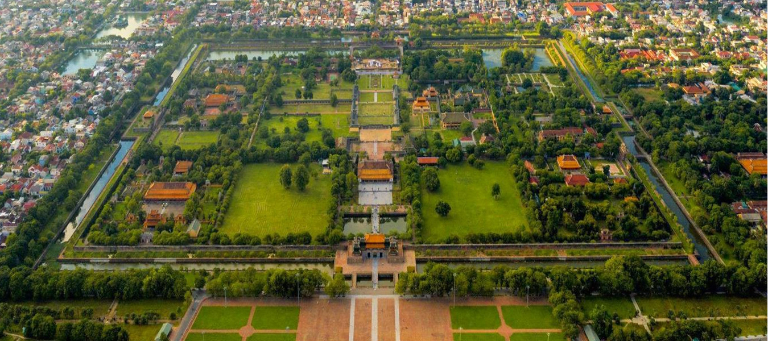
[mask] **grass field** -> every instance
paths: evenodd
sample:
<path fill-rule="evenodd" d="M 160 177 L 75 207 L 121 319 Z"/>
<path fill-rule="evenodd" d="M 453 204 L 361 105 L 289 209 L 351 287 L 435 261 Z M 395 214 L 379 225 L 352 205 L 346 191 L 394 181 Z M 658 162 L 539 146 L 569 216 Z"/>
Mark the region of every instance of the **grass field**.
<path fill-rule="evenodd" d="M 362 102 L 374 102 L 374 97 L 375 97 L 374 93 L 370 92 L 362 92 L 361 94 L 360 92 L 359 101 Z"/>
<path fill-rule="evenodd" d="M 345 136 L 343 137 L 351 136 L 349 129 L 349 117 L 347 113 L 342 115 L 321 115 L 321 123 L 323 128 L 327 128 L 333 130 L 333 137 L 338 137 Z"/>
<path fill-rule="evenodd" d="M 626 319 L 631 318 L 637 314 L 629 297 L 620 298 L 587 297 L 586 298 L 582 299 L 581 303 L 585 316 L 589 316 L 593 309 L 597 306 L 603 305 L 608 312 L 612 314 L 615 313 L 622 319 Z"/>
<path fill-rule="evenodd" d="M 167 130 L 163 129 L 156 136 L 153 143 L 160 146 L 165 150 L 168 150 L 174 145 L 179 133 L 177 130 Z"/>
<path fill-rule="evenodd" d="M 390 103 L 384 103 L 380 104 L 378 103 L 374 104 L 364 103 L 359 105 L 359 116 L 388 116 L 386 115 L 392 116 L 394 112 L 394 105 Z"/>
<path fill-rule="evenodd" d="M 713 295 L 701 298 L 689 298 L 638 297 L 636 299 L 644 315 L 656 317 L 666 317 L 669 310 L 680 311 L 684 311 L 688 317 L 731 316 L 751 316 L 766 315 L 766 303 L 765 298 L 758 297 L 750 298 L 744 298 L 721 295 Z"/>
<path fill-rule="evenodd" d="M 140 341 L 153 340 L 157 333 L 161 329 L 162 324 L 138 325 L 128 324 L 121 325 L 129 334 L 129 341 Z"/>
<path fill-rule="evenodd" d="M 515 231 L 528 225 L 524 212 L 519 192 L 507 166 L 502 162 L 486 162 L 484 170 L 478 170 L 464 162 L 458 165 L 452 165 L 438 171 L 441 187 L 435 192 L 430 192 L 424 189 L 422 193 L 424 222 L 422 236 L 425 242 L 439 242 L 451 235 L 463 236 L 471 232 L 479 233 L 486 232 L 494 232 L 498 233 Z M 441 200 L 447 202 L 452 208 L 447 217 L 440 217 L 435 211 L 436 203 Z M 497 201 L 491 195 L 493 183 L 498 183 L 502 193 Z"/>
<path fill-rule="evenodd" d="M 218 333 L 214 334 L 211 333 L 204 335 L 200 333 L 189 333 L 185 340 L 188 341 L 241 341 L 242 337 L 238 334 L 233 334 L 229 333 L 227 334 Z"/>
<path fill-rule="evenodd" d="M 296 128 L 299 120 L 306 118 L 309 124 L 310 129 L 305 135 L 305 141 L 309 142 L 322 140 L 322 132 L 318 129 L 320 120 L 318 116 L 277 116 L 265 121 L 262 121 L 258 124 L 265 126 L 272 134 L 273 128 L 276 134 L 281 135 L 283 134 L 286 127 L 290 129 L 291 133 L 295 133 L 299 131 Z"/>
<path fill-rule="evenodd" d="M 654 89 L 656 88 L 637 88 L 633 89 L 633 91 L 639 94 L 647 101 L 662 100 L 662 92 L 659 90 Z"/>
<path fill-rule="evenodd" d="M 518 306 L 502 306 L 502 313 L 506 324 L 515 329 L 542 329 L 559 328 L 560 325 L 552 313 L 552 306 L 543 306 L 536 305 L 528 307 Z"/>
<path fill-rule="evenodd" d="M 187 150 L 191 150 L 206 147 L 211 144 L 215 144 L 217 142 L 219 135 L 219 131 L 186 131 L 188 132 L 183 132 L 177 143 L 182 149 Z"/>
<path fill-rule="evenodd" d="M 486 333 L 453 333 L 453 341 L 503 341 L 506 339 L 502 335 L 498 334 Z"/>
<path fill-rule="evenodd" d="M 256 329 L 284 329 L 288 328 L 293 330 L 297 329 L 298 325 L 300 308 L 295 306 L 264 306 L 255 308 L 254 315 L 251 325 Z"/>
<path fill-rule="evenodd" d="M 225 330 L 234 329 L 238 329 L 246 325 L 250 314 L 251 307 L 244 307 L 240 306 L 236 307 L 208 306 L 201 307 L 201 309 L 191 329 Z"/>
<path fill-rule="evenodd" d="M 351 111 L 351 104 L 345 103 L 339 103 L 335 108 L 329 104 L 317 104 L 313 103 L 311 104 L 286 104 L 281 107 L 270 107 L 268 111 L 274 115 L 281 115 L 286 113 L 291 114 L 343 114 L 348 115 Z"/>
<path fill-rule="evenodd" d="M 765 335 L 767 331 L 766 325 L 766 321 L 763 319 L 758 319 L 754 320 L 732 320 L 732 323 L 740 328 L 741 328 L 740 336 L 757 335 Z"/>
<path fill-rule="evenodd" d="M 566 339 L 563 334 L 559 333 L 550 333 L 549 338 L 546 333 L 515 333 L 510 336 L 510 341 L 565 341 Z"/>
<path fill-rule="evenodd" d="M 390 125 L 394 124 L 394 118 L 390 116 L 362 116 L 358 118 L 358 124 L 363 126 L 368 125 Z"/>
<path fill-rule="evenodd" d="M 501 322 L 499 318 L 498 309 L 494 306 L 455 306 L 450 308 L 451 322 L 452 329 L 457 329 L 461 328 L 466 329 L 495 329 L 501 326 Z"/>
<path fill-rule="evenodd" d="M 271 233 L 278 233 L 283 236 L 290 232 L 296 233 L 305 231 L 314 236 L 324 231 L 327 224 L 327 208 L 325 204 L 329 202 L 331 195 L 330 191 L 331 181 L 330 176 L 321 174 L 317 178 L 311 177 L 309 184 L 303 193 L 294 187 L 288 190 L 284 189 L 279 182 L 279 172 L 282 164 L 253 164 L 245 166 L 237 181 L 232 203 L 227 212 L 220 232 L 232 235 L 239 232 L 262 236 Z M 319 165 L 312 165 L 313 170 L 320 173 Z"/>
<path fill-rule="evenodd" d="M 295 93 L 298 88 L 303 92 L 304 83 L 299 74 L 292 74 L 287 76 L 281 74 L 281 79 L 283 86 L 277 90 L 283 92 L 283 98 L 287 100 L 290 99 L 295 99 Z M 311 91 L 313 95 L 313 99 L 329 99 L 330 97 L 331 89 L 352 89 L 353 83 L 339 79 L 339 84 L 337 87 L 333 87 L 327 82 L 323 81 L 318 83 Z M 344 97 L 343 92 L 336 95 L 339 98 L 351 98 L 351 93 L 347 91 L 350 95 L 345 97 Z"/>
<path fill-rule="evenodd" d="M 151 311 L 160 314 L 161 319 L 170 319 L 170 314 L 175 312 L 177 319 L 181 318 L 184 314 L 186 307 L 183 300 L 163 299 L 144 299 L 146 300 L 123 301 L 119 301 L 116 312 L 116 316 L 120 317 L 131 313 L 140 314 Z"/>
<path fill-rule="evenodd" d="M 286 333 L 288 334 L 272 334 L 266 333 L 262 334 L 261 333 L 257 334 L 252 334 L 246 341 L 296 341 L 296 334 Z"/>

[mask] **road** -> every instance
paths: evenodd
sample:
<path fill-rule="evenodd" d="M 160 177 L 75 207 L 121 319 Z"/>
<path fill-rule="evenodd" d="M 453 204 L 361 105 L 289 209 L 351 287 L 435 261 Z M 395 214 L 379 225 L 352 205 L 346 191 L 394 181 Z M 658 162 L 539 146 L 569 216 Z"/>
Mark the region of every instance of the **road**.
<path fill-rule="evenodd" d="M 208 298 L 207 293 L 203 290 L 192 290 L 193 301 L 181 321 L 178 328 L 175 329 L 175 333 L 171 336 L 173 341 L 182 341 L 185 331 L 189 330 L 196 314 L 201 304 L 204 299 Z"/>

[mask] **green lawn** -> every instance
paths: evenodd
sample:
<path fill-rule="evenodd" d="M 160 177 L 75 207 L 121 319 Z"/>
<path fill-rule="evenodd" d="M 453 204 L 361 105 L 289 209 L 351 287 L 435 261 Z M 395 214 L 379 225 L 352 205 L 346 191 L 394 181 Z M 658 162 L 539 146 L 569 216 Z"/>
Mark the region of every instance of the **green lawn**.
<path fill-rule="evenodd" d="M 499 316 L 497 308 L 494 306 L 455 306 L 450 308 L 451 322 L 452 329 L 457 329 L 461 328 L 466 329 L 495 329 L 501 326 L 501 322 Z"/>
<path fill-rule="evenodd" d="M 183 300 L 163 299 L 146 299 L 142 300 L 124 301 L 119 301 L 117 307 L 116 316 L 121 317 L 132 313 L 139 314 L 151 311 L 160 314 L 161 319 L 170 319 L 170 314 L 175 313 L 178 319 L 184 315 L 186 309 L 186 305 Z"/>
<path fill-rule="evenodd" d="M 239 329 L 247 324 L 250 313 L 251 307 L 244 307 L 240 306 L 234 307 L 210 306 L 205 306 L 201 308 L 199 313 L 193 324 L 192 329 L 222 330 Z"/>
<path fill-rule="evenodd" d="M 90 308 L 93 309 L 93 318 L 102 317 L 106 315 L 112 302 L 111 300 L 81 299 L 76 300 L 56 301 L 32 302 L 34 301 L 15 303 L 15 304 L 38 307 L 44 307 L 60 311 L 67 307 L 74 309 L 75 313 L 75 317 L 80 317 L 82 310 Z"/>
<path fill-rule="evenodd" d="M 647 101 L 662 100 L 662 91 L 658 90 L 654 88 L 636 88 L 632 90 L 639 94 Z"/>
<path fill-rule="evenodd" d="M 453 333 L 453 341 L 503 341 L 506 339 L 502 335 L 498 334 L 486 333 Z"/>
<path fill-rule="evenodd" d="M 550 333 L 549 338 L 546 333 L 515 333 L 510 336 L 509 341 L 564 341 L 566 340 L 565 336 L 561 333 Z"/>
<path fill-rule="evenodd" d="M 285 104 L 281 107 L 270 107 L 269 112 L 274 115 L 291 114 L 343 114 L 348 115 L 351 111 L 351 104 L 347 103 L 338 103 L 336 107 L 334 107 L 329 104 L 317 104 L 313 103 L 311 104 Z"/>
<path fill-rule="evenodd" d="M 265 126 L 271 134 L 274 128 L 275 134 L 280 135 L 284 134 L 285 128 L 289 128 L 292 134 L 298 132 L 296 128 L 299 120 L 306 118 L 309 124 L 310 129 L 305 135 L 305 141 L 309 142 L 322 140 L 322 132 L 318 129 L 320 120 L 320 116 L 285 116 L 272 117 L 270 120 L 262 121 L 258 124 Z"/>
<path fill-rule="evenodd" d="M 380 116 L 393 115 L 394 111 L 394 105 L 390 103 L 374 103 L 376 104 L 368 103 L 363 103 L 359 105 L 359 114 L 362 118 L 362 116 Z"/>
<path fill-rule="evenodd" d="M 669 310 L 680 311 L 684 311 L 688 317 L 731 316 L 741 316 L 745 314 L 749 316 L 766 315 L 766 299 L 761 297 L 744 298 L 722 295 L 712 295 L 702 298 L 674 298 L 652 297 L 640 297 L 636 298 L 643 314 L 647 316 L 660 317 L 666 317 Z"/>
<path fill-rule="evenodd" d="M 740 336 L 757 335 L 766 335 L 766 321 L 763 319 L 757 319 L 755 320 L 732 320 L 732 323 L 740 328 L 741 328 Z"/>
<path fill-rule="evenodd" d="M 188 341 L 241 341 L 242 337 L 238 334 L 226 333 L 228 334 L 220 333 L 209 333 L 204 336 L 200 333 L 189 333 L 185 340 Z"/>
<path fill-rule="evenodd" d="M 286 329 L 286 328 L 295 330 L 298 326 L 300 308 L 296 306 L 264 306 L 255 308 L 254 315 L 251 325 L 256 329 Z"/>
<path fill-rule="evenodd" d="M 462 161 L 462 164 L 452 165 L 438 171 L 441 187 L 435 192 L 429 192 L 424 188 L 422 194 L 424 225 L 422 236 L 425 242 L 431 243 L 443 241 L 447 236 L 454 235 L 462 236 L 472 232 L 478 233 L 491 232 L 501 233 L 515 231 L 528 226 L 524 212 L 520 195 L 513 178 L 507 166 L 502 162 L 486 162 L 484 170 L 479 170 Z M 452 207 L 447 217 L 440 217 L 435 211 L 436 203 L 441 200 L 446 202 Z M 497 201 L 491 195 L 493 183 L 498 183 L 502 193 Z"/>
<path fill-rule="evenodd" d="M 377 93 L 377 102 L 392 102 L 393 100 L 393 93 L 389 91 L 385 92 L 381 92 Z"/>
<path fill-rule="evenodd" d="M 232 235 L 239 232 L 248 233 L 261 236 L 272 233 L 278 233 L 283 236 L 290 232 L 294 233 L 307 231 L 314 236 L 324 231 L 327 224 L 327 203 L 331 200 L 331 180 L 330 175 L 322 175 L 319 165 L 312 165 L 313 170 L 319 174 L 317 178 L 311 177 L 309 184 L 303 193 L 294 187 L 287 190 L 282 187 L 279 182 L 279 172 L 282 164 L 253 164 L 245 166 L 237 181 L 233 199 L 225 216 L 224 223 L 218 231 Z"/>
<path fill-rule="evenodd" d="M 174 145 L 179 133 L 177 130 L 167 130 L 163 129 L 156 136 L 153 143 L 160 146 L 165 150 L 169 149 Z"/>
<path fill-rule="evenodd" d="M 188 132 L 183 132 L 181 136 L 178 141 L 178 145 L 183 149 L 188 150 L 199 149 L 207 146 L 211 144 L 214 144 L 218 141 L 219 133 L 218 131 L 186 131 Z"/>
<path fill-rule="evenodd" d="M 281 74 L 282 87 L 278 89 L 279 92 L 283 92 L 283 96 L 284 100 L 295 99 L 295 93 L 298 88 L 303 92 L 304 83 L 299 74 L 292 74 L 287 76 Z M 340 81 L 338 86 L 334 88 L 326 81 L 318 82 L 314 88 L 311 91 L 313 95 L 313 99 L 329 99 L 330 97 L 331 89 L 352 89 L 354 83 L 344 81 L 343 79 L 339 79 Z M 342 92 L 336 95 L 340 98 L 351 98 L 351 93 L 352 92 L 347 92 L 350 96 L 344 96 Z"/>
<path fill-rule="evenodd" d="M 362 116 L 358 118 L 358 124 L 363 126 L 370 125 L 394 125 L 394 118 L 391 116 Z"/>
<path fill-rule="evenodd" d="M 552 306 L 532 305 L 528 307 L 522 306 L 502 306 L 502 313 L 506 324 L 512 328 L 517 329 L 545 329 L 560 328 L 560 325 L 552 313 Z"/>
<path fill-rule="evenodd" d="M 266 333 L 262 334 L 254 334 L 249 337 L 247 341 L 296 341 L 296 334 L 291 333 L 279 334 L 272 334 Z"/>
<path fill-rule="evenodd" d="M 343 137 L 351 136 L 349 129 L 349 118 L 347 114 L 341 115 L 321 115 L 321 124 L 323 128 L 332 129 L 334 137 Z"/>
<path fill-rule="evenodd" d="M 391 75 L 382 75 L 381 80 L 382 88 L 387 89 L 392 89 L 396 83 L 400 87 L 401 91 L 407 88 L 407 83 L 408 75 L 400 75 L 397 80 Z"/>
<path fill-rule="evenodd" d="M 362 102 L 374 102 L 374 93 L 370 92 L 361 92 L 359 97 L 359 101 Z"/>
<path fill-rule="evenodd" d="M 596 306 L 603 305 L 610 314 L 617 313 L 621 319 L 627 319 L 635 316 L 636 312 L 630 298 L 628 297 L 620 298 L 589 297 L 582 299 L 581 304 L 586 317 L 588 316 Z"/>
<path fill-rule="evenodd" d="M 125 324 L 120 326 L 128 332 L 130 341 L 142 341 L 153 340 L 157 333 L 161 329 L 162 324 L 138 325 L 129 324 Z"/>
<path fill-rule="evenodd" d="M 89 165 L 86 171 L 82 174 L 82 178 L 78 185 L 76 189 L 80 191 L 85 192 L 104 166 L 109 160 L 109 158 L 115 150 L 117 148 L 117 144 L 110 144 L 102 149 L 94 162 Z"/>

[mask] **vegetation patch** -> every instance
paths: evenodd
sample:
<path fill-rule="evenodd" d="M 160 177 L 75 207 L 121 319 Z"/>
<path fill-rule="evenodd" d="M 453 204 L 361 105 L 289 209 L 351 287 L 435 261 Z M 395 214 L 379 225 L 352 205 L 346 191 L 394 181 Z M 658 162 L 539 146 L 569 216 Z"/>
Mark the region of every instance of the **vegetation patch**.
<path fill-rule="evenodd" d="M 246 341 L 296 341 L 296 334 L 286 333 L 277 334 L 263 333 L 258 333 L 250 336 Z"/>
<path fill-rule="evenodd" d="M 250 314 L 251 307 L 244 307 L 240 306 L 234 307 L 210 306 L 205 306 L 200 309 L 200 311 L 191 329 L 204 330 L 225 330 L 238 329 L 246 325 Z"/>
<path fill-rule="evenodd" d="M 607 311 L 611 314 L 617 314 L 620 319 L 628 319 L 633 317 L 636 315 L 636 311 L 629 297 L 618 297 L 614 298 L 604 297 L 585 297 L 581 302 L 585 316 L 589 316 L 595 307 L 604 306 Z"/>
<path fill-rule="evenodd" d="M 655 297 L 638 297 L 636 299 L 644 315 L 655 317 L 667 317 L 670 310 L 676 313 L 682 311 L 688 317 L 699 317 L 740 316 L 753 316 L 766 315 L 766 303 L 765 298 L 759 297 L 746 298 L 723 295 L 712 295 L 707 297 L 695 298 L 677 298 Z"/>
<path fill-rule="evenodd" d="M 502 335 L 494 333 L 453 333 L 453 341 L 503 341 L 506 339 Z"/>
<path fill-rule="evenodd" d="M 502 312 L 506 324 L 512 328 L 517 329 L 546 329 L 559 328 L 560 325 L 553 315 L 551 306 L 532 305 L 528 307 L 522 306 L 502 306 Z"/>
<path fill-rule="evenodd" d="M 177 143 L 182 149 L 189 150 L 202 148 L 206 147 L 211 144 L 215 144 L 217 142 L 219 135 L 219 131 L 186 131 L 188 132 L 183 132 Z"/>
<path fill-rule="evenodd" d="M 294 330 L 298 327 L 300 308 L 296 306 L 263 306 L 255 308 L 254 315 L 251 325 L 257 330 L 262 329 L 272 330 L 281 329 L 290 329 Z"/>
<path fill-rule="evenodd" d="M 466 329 L 495 329 L 500 327 L 501 323 L 497 308 L 494 306 L 455 306 L 450 308 L 451 322 L 452 329 L 457 329 L 461 328 Z"/>

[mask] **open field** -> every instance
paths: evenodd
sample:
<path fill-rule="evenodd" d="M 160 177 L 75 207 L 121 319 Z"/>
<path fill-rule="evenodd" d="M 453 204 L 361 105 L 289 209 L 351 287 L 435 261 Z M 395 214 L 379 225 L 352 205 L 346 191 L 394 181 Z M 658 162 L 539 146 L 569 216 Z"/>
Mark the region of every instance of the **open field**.
<path fill-rule="evenodd" d="M 217 142 L 219 135 L 219 131 L 186 131 L 188 132 L 183 132 L 177 143 L 182 149 L 187 150 L 191 150 L 206 147 L 211 144 L 215 144 Z"/>
<path fill-rule="evenodd" d="M 593 309 L 601 305 L 611 314 L 616 313 L 622 319 L 626 319 L 631 318 L 637 314 L 629 297 L 610 298 L 604 297 L 587 297 L 581 300 L 581 303 L 585 316 L 589 316 Z"/>
<path fill-rule="evenodd" d="M 271 135 L 274 130 L 274 134 L 282 135 L 287 127 L 293 134 L 299 131 L 296 128 L 299 120 L 306 118 L 309 124 L 309 131 L 305 135 L 305 142 L 322 141 L 322 132 L 318 129 L 320 120 L 318 116 L 290 116 L 286 115 L 286 116 L 273 117 L 268 120 L 261 121 L 259 124 L 267 128 Z"/>
<path fill-rule="evenodd" d="M 281 79 L 283 86 L 276 91 L 279 92 L 283 92 L 283 98 L 286 100 L 291 99 L 295 99 L 295 92 L 298 89 L 304 92 L 304 82 L 298 74 L 292 74 L 286 75 L 281 75 Z M 324 81 L 318 82 L 314 88 L 311 91 L 313 95 L 313 99 L 330 99 L 330 94 L 332 89 L 345 89 L 350 90 L 354 87 L 352 82 L 347 82 L 339 78 L 339 85 L 336 87 L 332 87 L 329 82 Z M 338 91 L 337 98 L 351 98 L 351 92 Z"/>
<path fill-rule="evenodd" d="M 351 136 L 349 129 L 349 117 L 348 112 L 347 114 L 333 115 L 320 115 L 322 128 L 332 129 L 334 137 L 343 137 Z"/>
<path fill-rule="evenodd" d="M 251 308 L 238 306 L 231 307 L 215 306 L 204 306 L 201 309 L 191 329 L 204 330 L 224 330 L 239 329 L 247 324 Z"/>
<path fill-rule="evenodd" d="M 319 114 L 323 115 L 330 114 L 342 114 L 349 115 L 351 111 L 351 104 L 347 103 L 338 103 L 336 107 L 334 107 L 329 104 L 317 104 L 314 103 L 310 104 L 285 104 L 281 107 L 272 106 L 267 110 L 274 115 L 289 114 Z"/>
<path fill-rule="evenodd" d="M 287 190 L 283 188 L 279 182 L 279 172 L 282 165 L 278 164 L 252 164 L 244 167 L 237 181 L 232 203 L 227 212 L 220 232 L 232 235 L 239 232 L 248 233 L 261 236 L 272 233 L 278 233 L 283 236 L 289 233 L 308 232 L 314 236 L 324 231 L 327 223 L 326 215 L 327 205 L 331 197 L 330 188 L 332 182 L 329 175 L 320 175 L 316 178 L 312 177 L 305 191 L 301 192 L 294 187 Z M 318 165 L 312 165 L 313 172 L 321 173 Z"/>
<path fill-rule="evenodd" d="M 280 329 L 289 329 L 294 330 L 298 328 L 300 308 L 296 306 L 261 306 L 255 308 L 253 320 L 251 324 L 256 330 L 263 329 L 273 330 Z"/>
<path fill-rule="evenodd" d="M 658 90 L 654 88 L 636 88 L 632 90 L 639 94 L 647 101 L 662 100 L 662 91 Z"/>
<path fill-rule="evenodd" d="M 453 338 L 454 341 L 505 341 L 505 337 L 499 334 L 487 333 L 454 333 Z"/>
<path fill-rule="evenodd" d="M 702 298 L 689 298 L 639 297 L 636 299 L 644 315 L 656 317 L 666 317 L 669 310 L 685 312 L 688 317 L 729 316 L 753 316 L 766 315 L 766 303 L 765 298 L 760 297 L 744 298 L 722 295 L 712 295 Z"/>
<path fill-rule="evenodd" d="M 456 306 L 454 307 L 450 307 L 451 323 L 451 328 L 456 329 L 462 328 L 465 329 L 495 329 L 500 327 L 501 323 L 496 306 Z"/>
<path fill-rule="evenodd" d="M 551 333 L 548 337 L 547 333 L 513 333 L 510 337 L 509 341 L 562 341 L 567 340 L 562 333 Z"/>
<path fill-rule="evenodd" d="M 254 334 L 247 338 L 247 341 L 292 341 L 296 340 L 296 334 L 287 333 L 279 334 L 271 334 L 267 333 L 261 334 Z"/>
<path fill-rule="evenodd" d="M 359 114 L 362 118 L 362 116 L 392 116 L 394 112 L 394 105 L 390 103 L 378 104 L 362 103 L 359 107 Z"/>
<path fill-rule="evenodd" d="M 552 307 L 549 306 L 532 305 L 528 307 L 522 306 L 502 306 L 502 313 L 506 324 L 512 328 L 517 329 L 556 329 L 561 326 L 552 313 Z"/>
<path fill-rule="evenodd" d="M 153 340 L 157 333 L 161 329 L 162 324 L 139 325 L 129 324 L 120 325 L 129 333 L 129 341 L 142 341 Z"/>
<path fill-rule="evenodd" d="M 238 334 L 230 333 L 219 333 L 203 335 L 202 333 L 189 333 L 185 340 L 188 341 L 241 341 L 242 337 Z"/>
<path fill-rule="evenodd" d="M 441 184 L 440 188 L 434 193 L 424 189 L 422 193 L 424 224 L 422 236 L 425 242 L 439 242 L 451 235 L 463 236 L 471 232 L 477 233 L 492 232 L 500 233 L 505 232 L 512 232 L 528 226 L 521 199 L 513 178 L 504 162 L 487 162 L 483 170 L 478 170 L 467 163 L 463 162 L 457 165 L 450 165 L 445 169 L 438 170 L 438 174 Z M 436 203 L 441 200 L 447 202 L 452 208 L 447 217 L 440 217 L 435 211 Z M 498 183 L 502 191 L 498 201 L 491 196 L 491 190 L 494 183 Z"/>
<path fill-rule="evenodd" d="M 370 125 L 390 125 L 394 124 L 394 118 L 390 116 L 362 116 L 358 118 L 358 124 L 363 126 Z"/>
<path fill-rule="evenodd" d="M 177 130 L 168 130 L 164 129 L 159 131 L 154 140 L 153 143 L 160 146 L 165 150 L 168 150 L 174 145 L 179 133 Z"/>
<path fill-rule="evenodd" d="M 129 314 L 134 313 L 139 315 L 145 312 L 155 312 L 159 314 L 161 319 L 170 319 L 170 314 L 175 313 L 178 318 L 182 317 L 186 310 L 186 306 L 183 300 L 163 299 L 146 299 L 142 300 L 124 301 L 119 301 L 116 312 L 116 316 L 120 317 Z"/>

